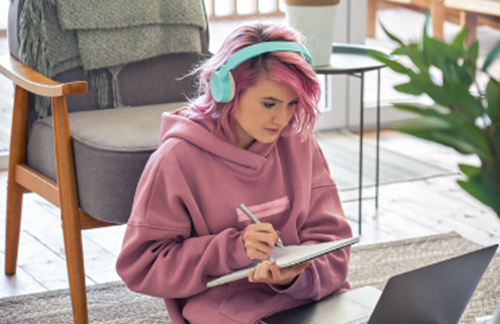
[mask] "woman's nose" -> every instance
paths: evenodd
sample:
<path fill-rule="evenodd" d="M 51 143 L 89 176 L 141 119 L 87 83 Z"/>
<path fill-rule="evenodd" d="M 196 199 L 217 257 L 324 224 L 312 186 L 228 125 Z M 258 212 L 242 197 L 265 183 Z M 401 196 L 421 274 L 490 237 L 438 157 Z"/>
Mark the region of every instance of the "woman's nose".
<path fill-rule="evenodd" d="M 291 116 L 287 108 L 285 107 L 280 107 L 280 109 L 277 109 L 273 119 L 273 122 L 281 127 L 285 127 L 288 122 Z"/>

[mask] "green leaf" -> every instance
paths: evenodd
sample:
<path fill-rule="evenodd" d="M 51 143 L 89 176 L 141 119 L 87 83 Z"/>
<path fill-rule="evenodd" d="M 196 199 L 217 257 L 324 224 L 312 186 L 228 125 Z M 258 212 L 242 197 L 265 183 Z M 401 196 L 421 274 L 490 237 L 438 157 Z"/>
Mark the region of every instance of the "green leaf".
<path fill-rule="evenodd" d="M 433 108 L 423 108 L 419 106 L 411 104 L 399 103 L 393 103 L 394 107 L 400 110 L 409 112 L 424 116 L 430 117 L 434 117 L 443 119 L 442 117 L 443 115 L 435 109 Z M 448 107 L 443 107 L 446 108 Z"/>
<path fill-rule="evenodd" d="M 487 83 L 485 98 L 486 96 L 487 105 L 486 110 L 489 117 L 493 125 L 496 125 L 496 127 L 500 127 L 500 83 L 493 79 L 489 79 L 491 80 Z"/>
<path fill-rule="evenodd" d="M 393 54 L 398 55 L 404 55 L 409 57 L 415 65 L 421 72 L 425 72 L 428 71 L 429 67 L 422 52 L 415 44 L 413 44 L 406 46 L 397 48 L 393 52 Z"/>
<path fill-rule="evenodd" d="M 443 132 L 440 134 L 436 134 L 437 137 L 444 136 L 443 140 L 450 141 L 447 137 L 452 135 L 453 139 L 451 143 L 456 150 L 464 154 L 468 154 L 473 153 L 479 155 L 479 157 L 485 161 L 491 162 L 494 160 L 493 153 L 491 150 L 486 133 L 475 124 L 475 120 L 471 120 L 462 114 L 460 113 L 452 113 L 448 114 L 442 114 L 437 117 L 444 120 L 451 125 L 449 131 Z M 456 145 L 456 141 L 462 142 L 462 145 Z"/>
<path fill-rule="evenodd" d="M 382 53 L 378 51 L 369 50 L 368 53 L 371 56 L 375 59 L 385 64 L 394 71 L 400 73 L 404 74 L 408 74 L 410 70 L 405 67 L 399 63 L 391 59 L 389 55 Z"/>
<path fill-rule="evenodd" d="M 467 165 L 463 164 L 459 164 L 459 168 L 464 175 L 465 175 L 469 178 L 471 178 L 481 173 L 481 167 Z"/>
<path fill-rule="evenodd" d="M 433 109 L 423 109 L 409 105 L 395 107 L 399 109 L 421 115 L 422 117 L 406 120 L 396 122 L 391 125 L 393 129 L 424 139 L 436 142 L 453 148 L 462 154 L 478 154 L 484 161 L 492 161 L 493 157 L 485 133 L 480 130 L 470 121 L 460 115 L 454 114 L 441 114 Z"/>
<path fill-rule="evenodd" d="M 500 197 L 500 190 L 498 182 L 498 174 L 496 179 L 488 175 L 481 169 L 480 171 L 465 181 L 459 180 L 458 183 L 464 190 L 484 204 L 492 208 L 500 218 L 500 199 L 497 198 Z"/>
<path fill-rule="evenodd" d="M 416 95 L 417 96 L 422 94 L 423 92 L 421 89 L 412 82 L 408 82 L 410 83 L 401 84 L 394 86 L 394 89 L 400 92 L 409 94 Z"/>
<path fill-rule="evenodd" d="M 456 64 L 455 68 L 458 76 L 458 80 L 469 88 L 474 83 L 475 79 L 475 64 L 473 64 L 468 60 L 464 60 L 464 62 L 461 66 Z"/>
<path fill-rule="evenodd" d="M 401 40 L 387 30 L 384 25 L 380 22 L 379 22 L 383 30 L 388 37 L 392 40 L 403 46 L 404 44 Z"/>
<path fill-rule="evenodd" d="M 438 104 L 442 106 L 448 106 L 454 101 L 450 98 L 449 91 L 441 86 L 435 84 L 430 75 L 425 73 L 414 73 L 410 70 L 407 74 L 410 76 L 410 80 L 432 99 Z"/>
<path fill-rule="evenodd" d="M 479 50 L 479 43 L 476 39 L 469 47 L 467 52 L 470 59 L 469 63 L 475 70 L 476 68 L 476 63 L 478 58 Z"/>
<path fill-rule="evenodd" d="M 432 38 L 428 38 L 424 40 L 424 52 L 426 59 L 433 63 L 433 65 L 437 65 L 439 58 L 444 58 L 451 61 L 455 62 L 464 55 L 462 53 L 459 49 L 440 40 Z"/>
<path fill-rule="evenodd" d="M 429 37 L 430 25 L 431 25 L 430 16 L 430 11 L 428 10 L 426 10 L 425 22 L 424 25 L 423 34 L 424 38 Z"/>
<path fill-rule="evenodd" d="M 463 49 L 466 40 L 469 32 L 469 30 L 468 26 L 465 25 L 452 41 L 452 45 L 457 48 L 459 49 Z"/>
<path fill-rule="evenodd" d="M 473 96 L 469 92 L 468 86 L 457 82 L 452 88 L 450 96 L 454 105 L 462 112 L 469 116 L 470 120 L 474 121 L 477 117 L 482 115 L 482 111 L 478 99 Z"/>
<path fill-rule="evenodd" d="M 493 138 L 495 150 L 496 150 L 496 156 L 497 166 L 500 170 L 500 166 L 497 164 L 500 164 L 500 129 L 497 129 L 493 134 Z M 500 175 L 498 180 L 500 181 Z M 497 124 L 496 126 L 498 127 L 499 125 Z M 500 171 L 498 172 L 500 173 Z"/>
<path fill-rule="evenodd" d="M 499 53 L 500 51 L 500 40 L 496 45 L 490 52 L 484 62 L 483 66 L 481 70 L 486 73 L 489 66 L 494 60 Z"/>
<path fill-rule="evenodd" d="M 430 135 L 432 141 L 454 148 L 458 152 L 465 155 L 470 154 L 478 154 L 478 150 L 477 147 L 464 140 L 463 138 L 458 137 L 456 129 L 446 132 L 435 132 Z"/>
<path fill-rule="evenodd" d="M 408 120 L 404 120 L 396 122 L 391 125 L 391 128 L 402 132 L 409 133 L 414 134 L 412 133 L 428 132 L 445 129 L 449 129 L 453 126 L 443 120 L 439 118 L 429 117 L 421 117 Z"/>

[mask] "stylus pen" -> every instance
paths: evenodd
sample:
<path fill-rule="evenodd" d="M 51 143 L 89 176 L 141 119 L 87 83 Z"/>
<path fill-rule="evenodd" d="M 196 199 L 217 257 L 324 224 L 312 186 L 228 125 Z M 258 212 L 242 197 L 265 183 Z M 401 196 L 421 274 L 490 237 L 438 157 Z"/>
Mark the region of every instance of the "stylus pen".
<path fill-rule="evenodd" d="M 238 207 L 256 224 L 261 223 L 249 210 L 248 210 L 244 204 L 242 204 Z M 280 248 L 285 249 L 285 247 L 281 239 L 278 236 L 277 243 L 277 244 Z"/>

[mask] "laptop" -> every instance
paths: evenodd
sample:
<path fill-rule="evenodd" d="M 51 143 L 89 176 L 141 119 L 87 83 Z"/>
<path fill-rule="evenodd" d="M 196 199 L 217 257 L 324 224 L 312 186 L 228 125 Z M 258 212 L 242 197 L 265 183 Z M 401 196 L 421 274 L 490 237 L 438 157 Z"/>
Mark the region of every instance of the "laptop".
<path fill-rule="evenodd" d="M 494 245 L 489 247 L 395 276 L 390 278 L 383 292 L 371 287 L 365 287 L 353 290 L 339 295 L 328 297 L 318 302 L 305 305 L 276 314 L 262 320 L 262 323 L 273 324 L 381 324 L 395 323 L 416 324 L 457 324 L 460 318 L 497 249 L 498 245 Z"/>

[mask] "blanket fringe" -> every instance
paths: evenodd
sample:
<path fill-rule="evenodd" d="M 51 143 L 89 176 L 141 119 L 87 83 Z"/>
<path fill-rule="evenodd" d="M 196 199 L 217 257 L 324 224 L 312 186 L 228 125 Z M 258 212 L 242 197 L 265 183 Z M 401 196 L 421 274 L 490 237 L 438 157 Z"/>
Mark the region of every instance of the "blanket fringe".
<path fill-rule="evenodd" d="M 46 38 L 45 27 L 43 23 L 46 12 L 52 5 L 52 10 L 55 10 L 55 0 L 33 0 L 29 1 L 25 1 L 20 19 L 20 57 L 24 63 L 50 79 L 54 76 L 50 74 L 50 66 L 48 60 L 48 51 L 46 45 Z M 36 96 L 35 103 L 35 109 L 39 119 L 50 115 L 51 99 L 47 97 Z"/>
<path fill-rule="evenodd" d="M 113 101 L 113 107 L 115 108 L 119 108 L 124 107 L 120 93 L 119 88 L 118 76 L 122 69 L 123 69 L 124 65 L 118 65 L 120 66 L 109 67 L 108 70 L 111 73 L 112 77 L 112 81 Z"/>

